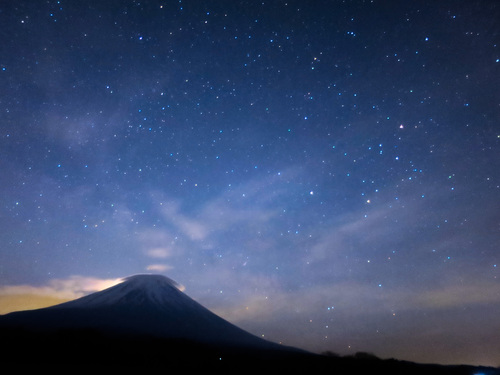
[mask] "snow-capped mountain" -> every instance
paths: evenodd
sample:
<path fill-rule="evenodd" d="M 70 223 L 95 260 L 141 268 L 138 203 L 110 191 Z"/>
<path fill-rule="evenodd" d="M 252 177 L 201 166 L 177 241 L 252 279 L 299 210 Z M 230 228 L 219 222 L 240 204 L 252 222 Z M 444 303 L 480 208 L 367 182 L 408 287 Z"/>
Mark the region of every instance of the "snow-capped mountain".
<path fill-rule="evenodd" d="M 166 277 L 158 275 L 135 275 L 108 289 L 68 302 L 47 308 L 16 312 L 0 316 L 0 337 L 3 345 L 0 354 L 0 360 L 3 364 L 35 366 L 38 372 L 42 363 L 53 370 L 55 365 L 64 366 L 65 370 L 88 365 L 94 371 L 102 366 L 111 366 L 115 369 L 139 365 L 141 370 L 152 369 L 177 373 L 215 373 L 256 372 L 260 374 L 289 372 L 351 374 L 383 373 L 389 375 L 403 374 L 470 375 L 475 374 L 498 375 L 498 369 L 464 366 L 421 365 L 403 361 L 328 357 L 266 341 L 243 330 L 216 315 L 183 293 L 175 282 Z"/>
<path fill-rule="evenodd" d="M 281 345 L 264 340 L 241 329 L 213 313 L 192 299 L 180 290 L 175 282 L 165 276 L 157 275 L 136 275 L 126 278 L 123 282 L 105 290 L 68 302 L 47 308 L 11 313 L 0 317 L 0 328 L 8 326 L 43 332 L 61 330 L 90 329 L 108 333 L 144 335 L 165 339 L 180 339 L 212 345 L 222 345 L 236 347 L 248 347 L 266 349 L 282 349 Z"/>

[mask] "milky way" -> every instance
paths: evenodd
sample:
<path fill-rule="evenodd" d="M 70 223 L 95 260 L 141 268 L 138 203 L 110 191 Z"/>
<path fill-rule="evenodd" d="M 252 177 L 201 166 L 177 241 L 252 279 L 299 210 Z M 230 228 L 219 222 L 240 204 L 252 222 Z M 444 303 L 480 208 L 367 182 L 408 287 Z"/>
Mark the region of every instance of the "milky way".
<path fill-rule="evenodd" d="M 5 313 L 12 298 L 29 294 L 71 298 L 95 291 L 119 278 L 140 273 L 162 273 L 182 284 L 187 294 L 225 318 L 259 336 L 318 352 L 330 351 L 342 354 L 366 351 L 379 356 L 427 362 L 499 365 L 500 259 L 499 179 L 500 109 L 500 6 L 494 1 L 414 1 L 410 3 L 390 1 L 11 1 L 0 5 L 1 38 L 0 49 L 0 302 Z"/>

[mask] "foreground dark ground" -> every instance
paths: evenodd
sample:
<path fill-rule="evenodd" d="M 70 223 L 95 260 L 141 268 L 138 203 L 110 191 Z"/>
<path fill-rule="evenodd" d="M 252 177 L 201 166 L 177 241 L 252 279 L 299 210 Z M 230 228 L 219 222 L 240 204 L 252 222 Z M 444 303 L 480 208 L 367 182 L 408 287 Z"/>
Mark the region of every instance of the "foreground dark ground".
<path fill-rule="evenodd" d="M 115 368 L 129 368 L 138 366 L 143 369 L 163 370 L 172 373 L 198 372 L 237 373 L 241 372 L 282 373 L 289 371 L 313 374 L 363 374 L 378 373 L 382 374 L 477 375 L 489 375 L 500 374 L 499 369 L 484 367 L 427 365 L 395 360 L 382 360 L 368 355 L 362 356 L 343 357 L 313 354 L 294 350 L 255 350 L 220 346 L 216 347 L 180 340 L 169 340 L 135 336 L 116 335 L 112 336 L 89 330 L 83 331 L 67 330 L 49 334 L 43 333 L 35 333 L 17 329 L 1 329 L 1 337 L 5 347 L 1 352 L 0 359 L 2 363 L 21 366 L 60 367 L 68 367 L 89 366 L 93 368 L 104 366 L 111 366 Z"/>

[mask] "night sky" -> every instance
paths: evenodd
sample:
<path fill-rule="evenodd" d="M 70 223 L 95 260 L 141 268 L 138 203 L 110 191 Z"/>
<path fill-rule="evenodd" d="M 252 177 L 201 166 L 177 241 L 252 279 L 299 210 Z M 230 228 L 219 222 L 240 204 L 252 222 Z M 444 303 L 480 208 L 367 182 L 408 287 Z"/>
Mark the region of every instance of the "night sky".
<path fill-rule="evenodd" d="M 424 362 L 500 365 L 500 4 L 496 1 L 94 1 L 2 1 L 0 7 L 0 305 L 3 313 L 49 298 L 74 298 L 106 287 L 120 278 L 139 273 L 161 273 L 183 284 L 188 295 L 231 322 L 266 339 L 319 352 L 330 351 L 344 355 L 364 351 L 380 356 Z"/>

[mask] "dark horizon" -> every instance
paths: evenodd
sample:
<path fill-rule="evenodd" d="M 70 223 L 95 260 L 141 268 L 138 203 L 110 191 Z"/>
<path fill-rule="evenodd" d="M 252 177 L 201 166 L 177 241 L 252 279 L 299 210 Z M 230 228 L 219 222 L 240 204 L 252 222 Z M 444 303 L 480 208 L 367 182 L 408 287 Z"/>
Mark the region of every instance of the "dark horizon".
<path fill-rule="evenodd" d="M 20 0 L 0 4 L 1 35 L 0 60 L 0 311 L 51 304 L 99 291 L 128 275 L 148 272 L 166 275 L 186 286 L 185 293 L 220 316 L 259 337 L 319 353 L 329 351 L 345 355 L 361 352 L 423 363 L 500 365 L 499 203 L 500 181 L 500 90 L 500 6 L 497 1 L 254 1 L 49 0 L 42 3 Z"/>

